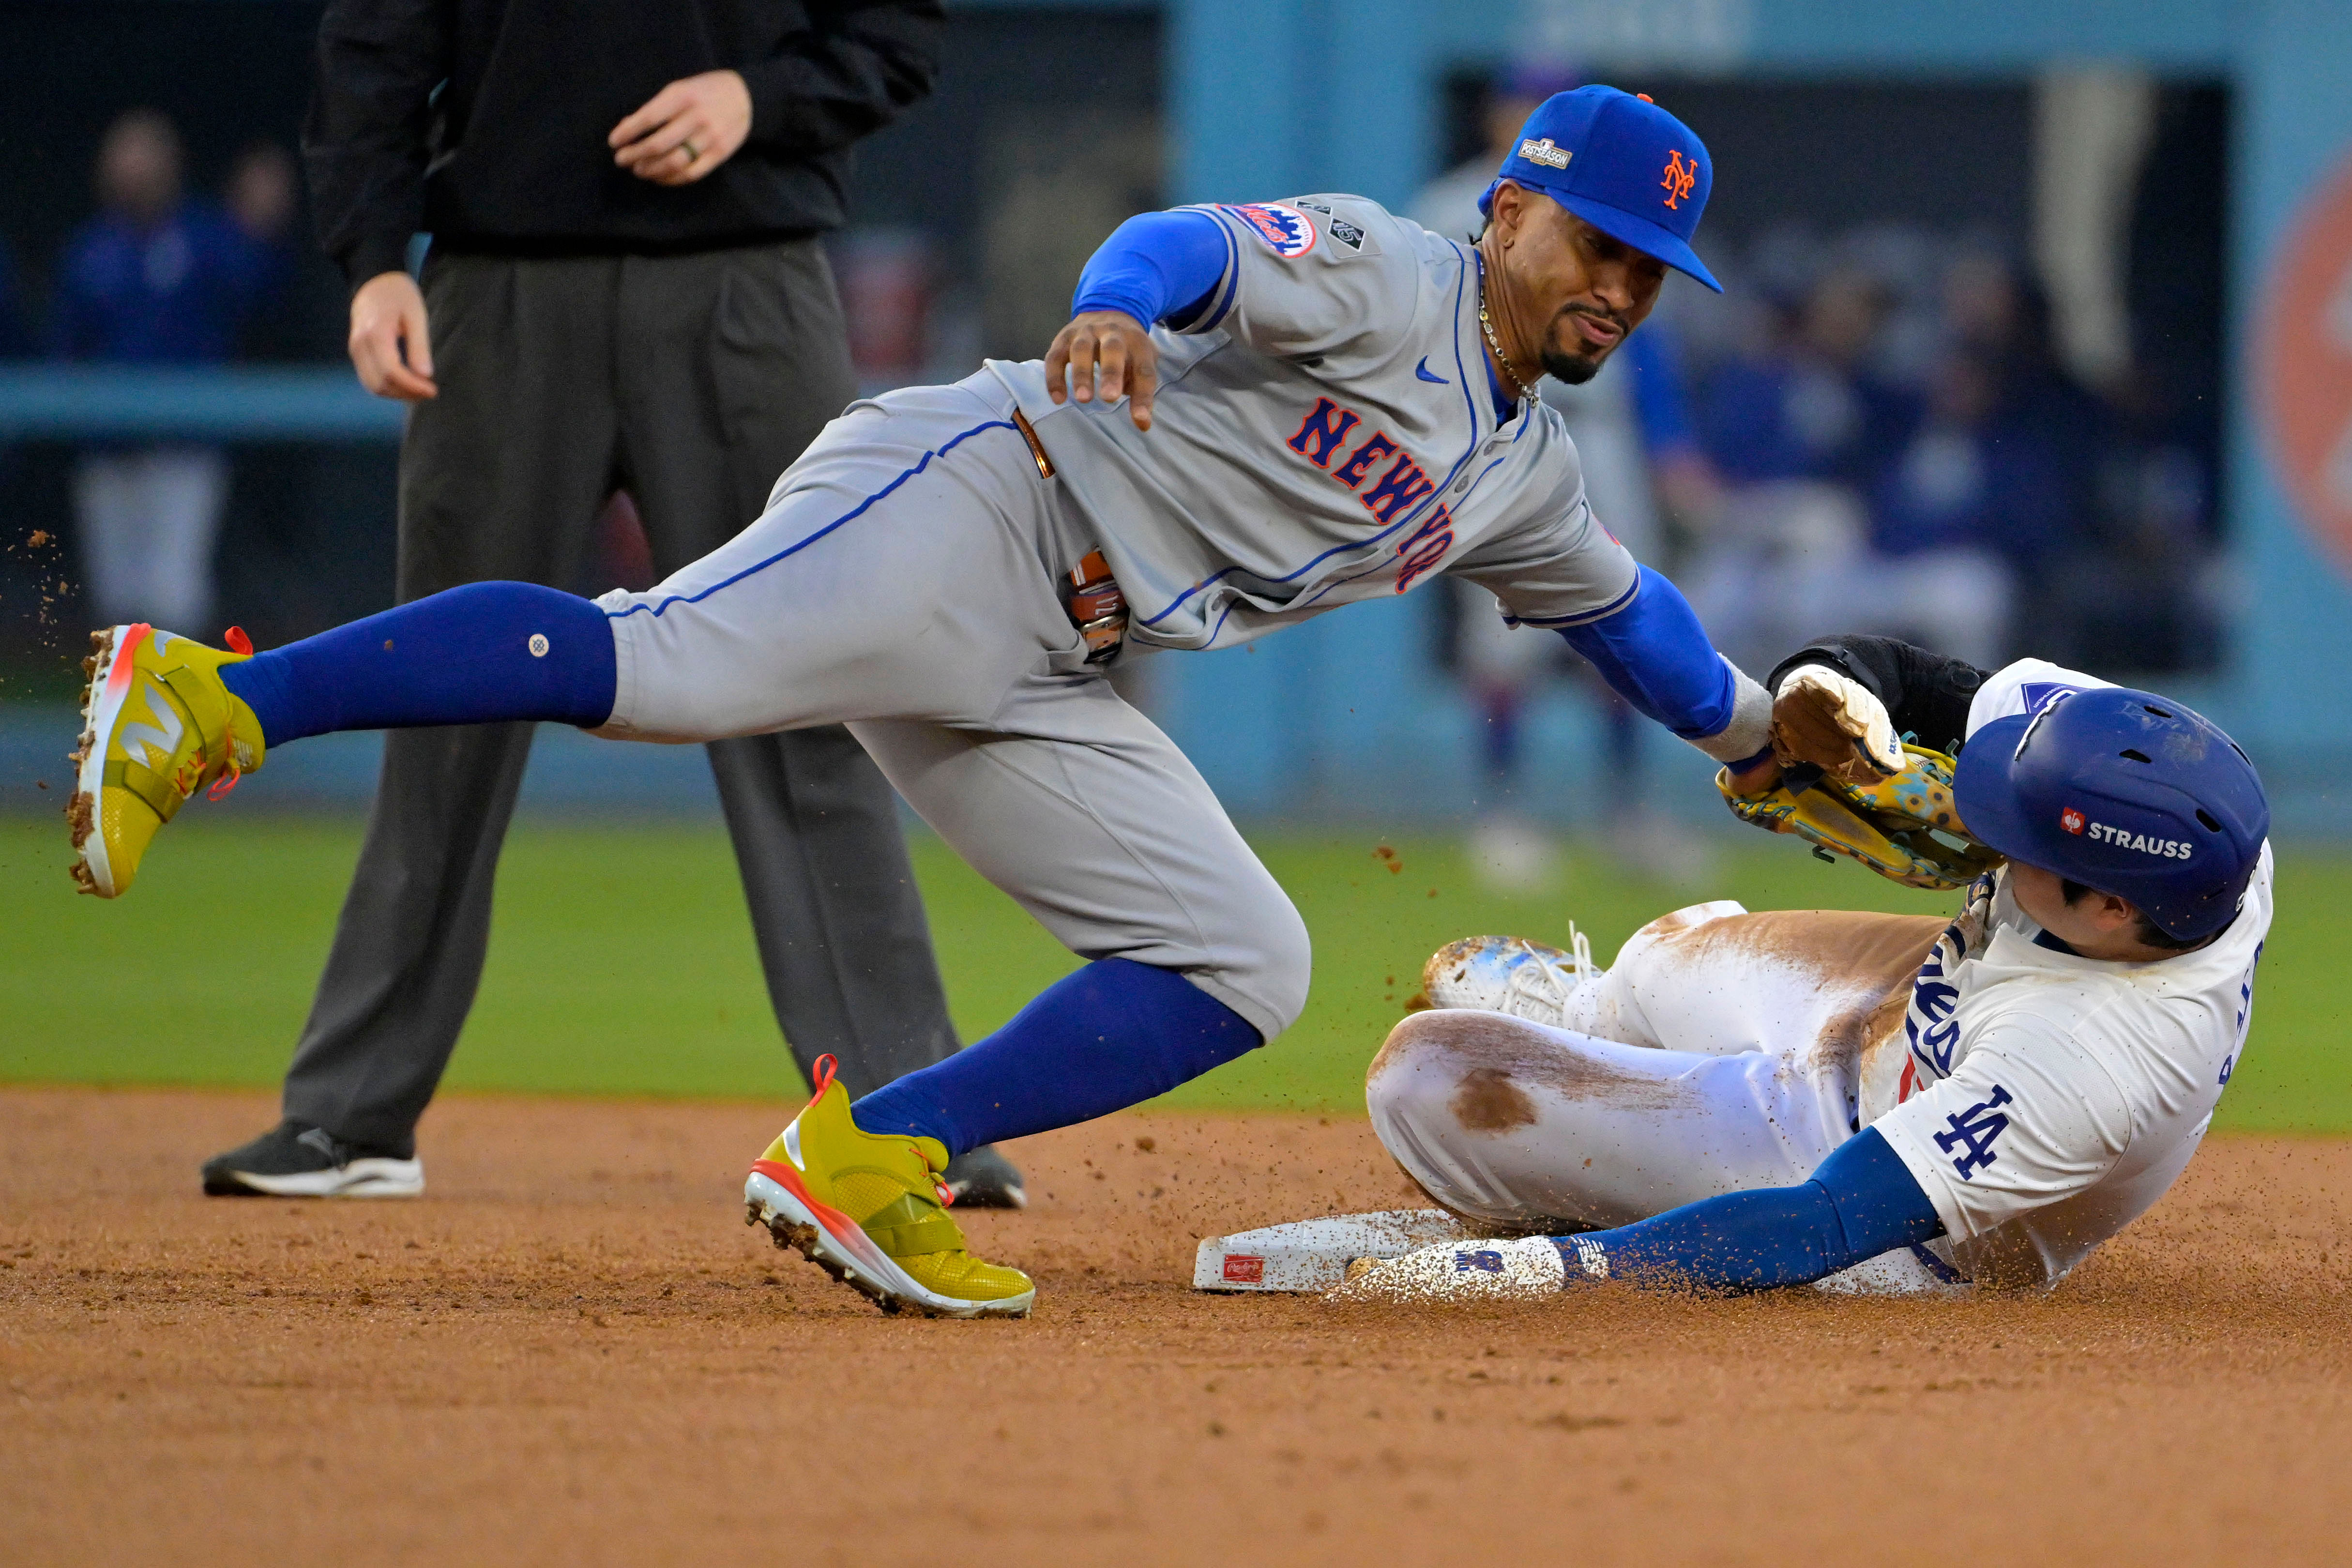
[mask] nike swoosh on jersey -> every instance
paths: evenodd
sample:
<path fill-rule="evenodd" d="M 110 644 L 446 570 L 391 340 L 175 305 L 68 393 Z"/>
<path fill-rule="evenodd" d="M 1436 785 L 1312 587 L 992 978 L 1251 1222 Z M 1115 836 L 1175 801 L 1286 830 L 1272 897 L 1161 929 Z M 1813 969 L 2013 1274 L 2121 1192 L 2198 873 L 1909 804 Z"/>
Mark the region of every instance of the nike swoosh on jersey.
<path fill-rule="evenodd" d="M 1416 368 L 1416 374 L 1421 380 L 1440 384 L 1450 384 L 1448 379 L 1432 373 L 1428 368 L 1427 356 L 1423 357 Z"/>

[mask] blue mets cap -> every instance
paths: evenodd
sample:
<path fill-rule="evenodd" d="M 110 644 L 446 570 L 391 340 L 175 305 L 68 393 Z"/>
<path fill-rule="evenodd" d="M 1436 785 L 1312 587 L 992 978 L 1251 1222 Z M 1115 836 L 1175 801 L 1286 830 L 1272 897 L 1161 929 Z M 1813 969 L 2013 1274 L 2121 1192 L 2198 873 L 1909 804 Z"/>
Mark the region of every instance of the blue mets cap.
<path fill-rule="evenodd" d="M 1689 247 L 1711 188 L 1711 161 L 1702 142 L 1675 117 L 1643 97 L 1593 84 L 1548 98 L 1529 118 L 1497 177 L 1540 192 L 1604 233 L 1675 268 L 1719 293 L 1722 287 Z M 1487 211 L 1494 188 L 1492 184 L 1479 204 Z"/>
<path fill-rule="evenodd" d="M 2224 731 L 2184 705 L 2145 690 L 2106 688 L 2078 691 L 2063 688 L 2042 698 L 2032 713 L 1988 721 L 1969 738 L 1958 761 L 1953 794 L 1969 835 L 2003 854 L 2131 901 L 2161 930 L 2184 942 L 2211 935 L 2233 919 L 2255 868 L 2270 826 L 2266 797 L 2252 763 Z"/>

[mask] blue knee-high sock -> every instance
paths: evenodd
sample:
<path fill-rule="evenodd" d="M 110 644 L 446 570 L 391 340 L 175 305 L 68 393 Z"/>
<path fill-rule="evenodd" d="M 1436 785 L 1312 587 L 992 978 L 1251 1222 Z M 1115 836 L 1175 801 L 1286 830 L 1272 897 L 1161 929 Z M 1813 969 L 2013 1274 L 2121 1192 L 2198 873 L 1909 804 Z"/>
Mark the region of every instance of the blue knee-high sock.
<path fill-rule="evenodd" d="M 530 584 L 491 581 L 445 591 L 222 668 L 223 682 L 254 709 L 268 746 L 329 731 L 532 720 L 595 727 L 610 716 L 616 695 L 616 655 L 609 620 L 593 601 Z"/>
<path fill-rule="evenodd" d="M 1093 963 L 1052 985 L 998 1031 L 940 1063 L 904 1077 L 856 1101 L 851 1110 L 858 1128 L 869 1133 L 902 1131 L 940 1140 L 951 1156 L 983 1144 L 1080 1122 L 1139 1103 L 1262 1045 L 1258 1031 L 1236 1013 L 1173 971 L 1110 958 Z"/>

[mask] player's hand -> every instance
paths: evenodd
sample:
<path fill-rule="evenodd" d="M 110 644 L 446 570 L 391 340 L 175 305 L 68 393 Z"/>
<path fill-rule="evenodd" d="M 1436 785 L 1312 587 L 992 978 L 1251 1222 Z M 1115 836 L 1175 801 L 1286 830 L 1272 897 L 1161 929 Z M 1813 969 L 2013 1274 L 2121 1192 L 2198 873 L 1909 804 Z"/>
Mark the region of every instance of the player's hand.
<path fill-rule="evenodd" d="M 1769 736 L 1776 762 L 1783 768 L 1801 763 L 1813 764 L 1852 784 L 1875 784 L 1903 770 L 1906 758 L 1885 708 L 1878 697 L 1858 682 L 1825 666 L 1807 665 L 1795 669 L 1782 681 L 1774 701 Z"/>
<path fill-rule="evenodd" d="M 388 271 L 367 280 L 353 295 L 350 309 L 349 354 L 362 387 L 379 396 L 411 402 L 436 397 L 438 389 L 434 380 L 425 302 L 415 280 L 404 271 Z"/>
<path fill-rule="evenodd" d="M 751 127 L 752 105 L 745 79 L 735 70 L 715 70 L 672 81 L 616 125 L 607 138 L 618 166 L 653 183 L 672 187 L 699 181 L 724 163 L 742 145 Z"/>
<path fill-rule="evenodd" d="M 1058 332 L 1045 356 L 1044 368 L 1049 395 L 1057 405 L 1072 396 L 1079 403 L 1093 401 L 1097 395 L 1108 403 L 1124 395 L 1129 399 L 1129 415 L 1138 430 L 1149 431 L 1152 423 L 1151 406 L 1157 381 L 1157 349 L 1143 325 L 1124 311 L 1105 310 L 1080 313 Z"/>

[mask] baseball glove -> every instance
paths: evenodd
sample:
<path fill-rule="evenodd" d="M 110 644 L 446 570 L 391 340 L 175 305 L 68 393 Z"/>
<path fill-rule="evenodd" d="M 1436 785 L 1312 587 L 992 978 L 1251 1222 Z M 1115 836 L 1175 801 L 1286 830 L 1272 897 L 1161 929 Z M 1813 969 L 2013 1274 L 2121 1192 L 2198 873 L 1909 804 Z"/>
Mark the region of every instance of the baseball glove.
<path fill-rule="evenodd" d="M 1807 665 L 1791 671 L 1780 684 L 1772 707 L 1769 739 L 1775 759 L 1784 770 L 1809 763 L 1844 782 L 1864 785 L 1891 778 L 1904 769 L 1906 759 L 1885 707 L 1874 693 L 1853 679 L 1823 666 Z"/>
<path fill-rule="evenodd" d="M 1854 784 L 1810 763 L 1784 769 L 1780 783 L 1769 792 L 1745 796 L 1733 792 L 1727 768 L 1717 774 L 1717 787 L 1737 816 L 1768 830 L 1803 837 L 1824 860 L 1832 853 L 1854 859 L 1883 877 L 1916 888 L 1947 889 L 1961 887 L 2001 863 L 2002 857 L 1969 838 L 1952 800 L 1953 760 L 1942 752 L 1905 743 L 1906 765 L 1893 775 L 1873 783 Z"/>

